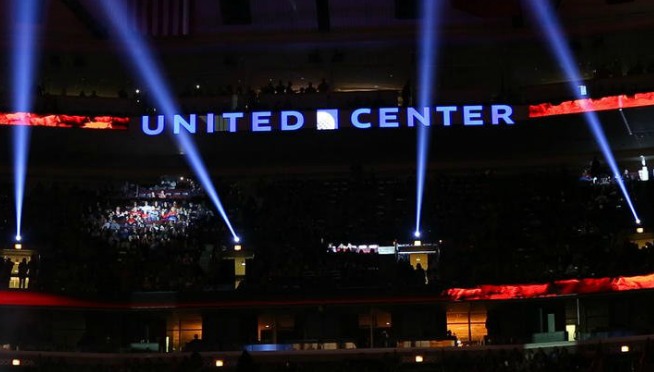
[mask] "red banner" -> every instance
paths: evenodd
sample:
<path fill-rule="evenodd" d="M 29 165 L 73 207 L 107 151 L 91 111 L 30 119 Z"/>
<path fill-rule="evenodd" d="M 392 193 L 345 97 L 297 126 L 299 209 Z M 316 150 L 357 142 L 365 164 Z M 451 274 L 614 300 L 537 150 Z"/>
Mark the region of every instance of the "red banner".
<path fill-rule="evenodd" d="M 88 116 L 76 115 L 54 114 L 16 113 L 0 113 L 0 125 L 23 125 L 45 127 L 74 128 L 112 130 L 127 130 L 130 121 L 130 117 L 100 116 Z"/>
<path fill-rule="evenodd" d="M 443 293 L 446 298 L 457 301 L 474 300 L 502 300 L 547 297 L 566 295 L 584 294 L 608 292 L 615 292 L 642 289 L 654 289 L 654 274 L 640 276 L 608 278 L 593 278 L 558 280 L 551 283 L 535 284 L 495 285 L 483 285 L 473 288 L 450 288 Z"/>
<path fill-rule="evenodd" d="M 549 103 L 545 103 L 529 106 L 529 118 L 533 118 L 560 115 L 569 114 L 576 114 L 591 111 L 598 111 L 615 110 L 623 108 L 630 108 L 650 106 L 654 106 L 654 91 L 647 93 L 639 93 L 632 96 L 626 95 L 611 96 L 595 99 L 582 99 L 566 101 L 556 105 Z"/>

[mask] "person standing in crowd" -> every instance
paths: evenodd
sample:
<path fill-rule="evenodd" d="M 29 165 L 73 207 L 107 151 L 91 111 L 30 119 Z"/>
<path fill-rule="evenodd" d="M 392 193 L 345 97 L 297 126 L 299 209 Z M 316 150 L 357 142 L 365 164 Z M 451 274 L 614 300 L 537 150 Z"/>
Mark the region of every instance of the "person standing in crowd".
<path fill-rule="evenodd" d="M 420 263 L 417 263 L 416 266 L 415 270 L 416 284 L 421 285 L 425 285 L 426 283 L 426 275 L 425 271 Z"/>
<path fill-rule="evenodd" d="M 322 78 L 322 79 L 319 85 L 318 86 L 318 92 L 322 93 L 326 93 L 329 91 L 330 87 L 325 78 Z"/>
<path fill-rule="evenodd" d="M 23 258 L 19 264 L 18 266 L 19 288 L 21 289 L 25 289 L 27 288 L 26 284 L 26 280 L 28 275 L 28 264 L 26 258 Z"/>
<path fill-rule="evenodd" d="M 33 253 L 30 258 L 30 259 L 27 264 L 28 266 L 28 270 L 27 274 L 29 279 L 27 284 L 29 289 L 34 289 L 37 282 L 38 266 L 38 256 L 34 253 Z"/>
<path fill-rule="evenodd" d="M 5 289 L 7 288 L 6 283 L 9 281 L 7 280 L 6 279 L 6 273 L 5 260 L 4 260 L 0 258 L 0 291 L 1 289 Z"/>
<path fill-rule="evenodd" d="M 239 372 L 258 372 L 259 370 L 258 365 L 254 361 L 251 355 L 247 350 L 243 350 L 243 351 L 237 362 L 236 371 Z"/>
<path fill-rule="evenodd" d="M 3 289 L 8 289 L 10 285 L 12 271 L 13 271 L 14 262 L 10 259 L 12 258 L 7 257 L 2 266 L 2 271 L 1 269 L 2 275 L 2 281 L 1 279 Z"/>
<path fill-rule="evenodd" d="M 313 87 L 313 83 L 311 82 L 309 82 L 307 87 L 305 89 L 305 93 L 310 94 L 316 93 L 317 91 L 315 87 Z"/>

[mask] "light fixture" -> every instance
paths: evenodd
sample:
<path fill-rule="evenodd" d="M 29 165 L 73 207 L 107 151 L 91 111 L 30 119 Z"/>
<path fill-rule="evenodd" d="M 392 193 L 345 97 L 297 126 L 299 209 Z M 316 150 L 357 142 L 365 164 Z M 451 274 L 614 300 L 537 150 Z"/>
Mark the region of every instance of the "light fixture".
<path fill-rule="evenodd" d="M 224 361 L 220 359 L 216 359 L 218 360 L 215 360 L 215 367 L 223 367 L 224 365 Z"/>
<path fill-rule="evenodd" d="M 422 355 L 416 355 L 415 358 L 415 362 L 418 363 L 422 363 L 424 359 Z"/>

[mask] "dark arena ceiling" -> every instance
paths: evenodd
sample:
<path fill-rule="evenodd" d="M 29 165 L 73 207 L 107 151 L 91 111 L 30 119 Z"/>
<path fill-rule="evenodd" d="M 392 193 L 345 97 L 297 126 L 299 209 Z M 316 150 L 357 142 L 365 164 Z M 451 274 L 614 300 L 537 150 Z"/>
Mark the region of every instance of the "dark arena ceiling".
<path fill-rule="evenodd" d="M 126 0 L 132 21 L 150 43 L 175 94 L 182 96 L 187 88 L 199 85 L 217 90 L 230 86 L 257 89 L 270 81 L 291 81 L 297 86 L 327 78 L 334 94 L 358 91 L 401 90 L 407 80 L 420 81 L 416 66 L 419 2 L 386 0 L 255 0 L 235 2 L 208 0 L 169 0 L 164 3 L 180 5 L 184 24 L 158 23 L 165 11 L 151 0 Z M 437 99 L 460 104 L 497 101 L 520 105 L 561 101 L 560 95 L 548 93 L 564 79 L 519 0 L 443 0 L 442 35 L 437 71 Z M 415 131 L 410 129 L 359 131 L 351 129 L 328 134 L 308 130 L 295 133 L 237 133 L 195 137 L 211 172 L 240 175 L 291 172 L 341 171 L 355 165 L 381 170 L 411 170 L 415 165 Z M 44 94 L 74 96 L 95 91 L 99 97 L 112 98 L 121 89 L 131 92 L 149 89 L 132 73 L 122 46 L 112 40 L 112 32 L 93 0 L 46 0 L 42 15 L 34 26 L 40 31 L 37 81 Z M 584 163 L 598 151 L 579 114 L 546 119 L 530 120 L 509 128 L 443 128 L 434 131 L 429 167 L 437 169 L 527 166 L 539 164 L 575 165 Z M 184 160 L 169 137 L 148 138 L 133 128 L 126 132 L 90 131 L 36 128 L 32 133 L 29 174 L 34 177 L 85 175 L 101 177 L 152 176 L 186 168 Z M 654 60 L 651 48 L 642 44 L 654 37 L 654 2 L 647 0 L 552 0 L 584 77 L 591 80 L 599 68 L 619 64 L 625 73 L 635 64 L 650 65 Z M 635 135 L 628 134 L 617 110 L 600 115 L 619 158 L 632 160 L 652 147 L 651 108 L 625 110 Z M 4 57 L 11 55 L 14 30 L 7 26 L 0 39 Z M 0 170 L 7 177 L 11 172 L 9 151 L 1 151 Z M 10 95 L 8 78 L 1 81 L 2 106 L 6 109 Z M 654 91 L 654 80 L 648 74 L 638 88 L 643 91 Z M 9 128 L 0 127 L 4 143 L 9 144 Z M 10 73 L 7 58 L 3 58 L 5 77 Z"/>

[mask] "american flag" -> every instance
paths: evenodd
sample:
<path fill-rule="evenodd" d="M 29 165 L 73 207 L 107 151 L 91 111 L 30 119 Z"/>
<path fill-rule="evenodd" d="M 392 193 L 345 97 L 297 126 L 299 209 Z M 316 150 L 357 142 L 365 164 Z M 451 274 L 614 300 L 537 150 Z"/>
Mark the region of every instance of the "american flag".
<path fill-rule="evenodd" d="M 190 34 L 191 6 L 191 0 L 133 0 L 134 27 L 143 34 L 155 37 L 173 37 L 186 36 Z"/>

